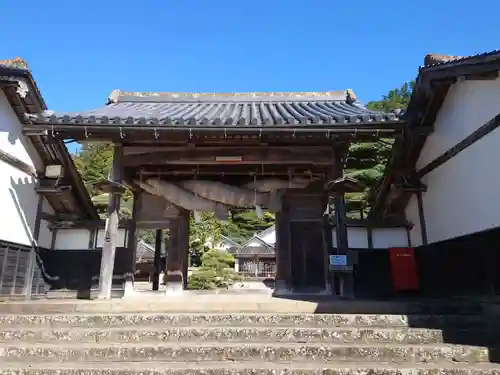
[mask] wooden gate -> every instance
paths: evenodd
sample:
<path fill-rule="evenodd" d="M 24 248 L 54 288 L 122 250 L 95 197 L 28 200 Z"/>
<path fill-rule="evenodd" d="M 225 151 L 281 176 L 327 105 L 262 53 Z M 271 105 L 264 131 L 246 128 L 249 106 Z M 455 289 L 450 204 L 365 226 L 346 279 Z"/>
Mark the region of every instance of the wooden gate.
<path fill-rule="evenodd" d="M 29 298 L 35 295 L 43 295 L 45 292 L 45 284 L 36 261 L 36 255 L 31 247 L 7 242 L 5 241 L 0 241 L 0 296 L 21 297 Z"/>

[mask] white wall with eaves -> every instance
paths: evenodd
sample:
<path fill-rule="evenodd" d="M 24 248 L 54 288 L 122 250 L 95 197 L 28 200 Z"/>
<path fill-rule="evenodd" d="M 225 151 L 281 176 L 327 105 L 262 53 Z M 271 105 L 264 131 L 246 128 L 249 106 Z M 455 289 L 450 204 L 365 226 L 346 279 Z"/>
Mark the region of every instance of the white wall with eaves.
<path fill-rule="evenodd" d="M 8 241 L 25 245 L 30 245 L 33 238 L 33 232 L 38 203 L 38 197 L 35 191 L 36 179 L 22 171 L 0 160 L 0 240 Z M 22 126 L 4 94 L 0 90 L 0 150 L 18 159 L 35 168 L 41 168 L 41 162 L 28 139 L 22 135 Z M 47 227 L 47 223 L 42 220 L 38 244 L 49 248 L 51 241 L 51 233 Z M 52 207 L 44 200 L 44 210 L 48 213 L 53 213 Z"/>
<path fill-rule="evenodd" d="M 94 232 L 87 229 L 58 229 L 55 235 L 55 243 L 54 250 L 82 250 L 89 249 L 89 244 L 91 249 L 102 248 L 104 242 L 105 234 L 104 228 Z M 125 229 L 118 229 L 118 240 L 117 247 L 126 247 L 127 232 Z"/>
<path fill-rule="evenodd" d="M 500 129 L 498 128 L 433 171 L 424 176 L 422 180 L 428 187 L 428 191 L 423 194 L 423 206 L 429 244 L 489 229 L 500 226 L 500 200 L 496 199 L 500 190 L 500 173 L 496 173 L 500 162 Z M 495 80 L 458 82 L 452 85 L 437 116 L 434 126 L 434 131 L 427 139 L 417 163 L 417 170 L 423 167 L 461 141 L 487 122 L 500 113 L 500 79 Z M 422 242 L 416 198 L 412 197 L 406 209 L 406 218 L 414 224 L 410 236 L 413 246 L 420 246 Z"/>
<path fill-rule="evenodd" d="M 372 249 L 386 249 L 394 247 L 409 247 L 407 232 L 406 228 L 400 227 L 393 228 L 373 228 L 371 232 L 372 240 Z M 364 227 L 360 227 L 348 226 L 348 243 L 350 249 L 369 249 L 369 236 L 368 229 Z M 334 248 L 336 248 L 337 240 L 335 229 L 332 232 L 332 244 Z"/>

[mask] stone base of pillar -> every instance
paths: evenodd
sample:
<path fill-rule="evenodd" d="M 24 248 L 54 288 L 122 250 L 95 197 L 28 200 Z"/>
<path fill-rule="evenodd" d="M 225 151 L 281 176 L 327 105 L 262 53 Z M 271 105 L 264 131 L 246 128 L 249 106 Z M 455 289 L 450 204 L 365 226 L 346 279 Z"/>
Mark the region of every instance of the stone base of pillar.
<path fill-rule="evenodd" d="M 332 288 L 330 283 L 328 283 L 326 284 L 325 293 L 330 294 L 332 294 Z"/>
<path fill-rule="evenodd" d="M 184 289 L 184 285 L 183 274 L 182 270 L 174 270 L 170 271 L 167 271 L 165 276 L 166 288 L 165 295 L 175 294 L 182 294 Z"/>
<path fill-rule="evenodd" d="M 353 299 L 355 298 L 354 291 L 354 278 L 352 274 L 351 273 L 347 273 L 343 275 L 343 276 L 340 280 L 340 294 L 341 298 L 346 299 Z"/>
<path fill-rule="evenodd" d="M 283 296 L 290 295 L 294 292 L 289 288 L 288 289 L 287 283 L 283 280 L 276 280 L 275 282 L 275 286 L 274 295 L 279 296 Z"/>
<path fill-rule="evenodd" d="M 124 293 L 123 298 L 126 298 L 131 297 L 136 295 L 136 293 L 134 287 L 134 281 L 132 280 L 126 280 L 125 283 L 124 289 Z"/>

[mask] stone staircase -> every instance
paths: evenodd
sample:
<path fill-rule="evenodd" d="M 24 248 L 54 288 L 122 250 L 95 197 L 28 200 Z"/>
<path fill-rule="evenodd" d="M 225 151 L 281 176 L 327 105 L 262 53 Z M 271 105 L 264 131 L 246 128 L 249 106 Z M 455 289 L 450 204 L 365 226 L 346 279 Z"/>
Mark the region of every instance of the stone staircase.
<path fill-rule="evenodd" d="M 499 360 L 495 345 L 500 342 L 498 322 L 480 313 L 466 310 L 430 309 L 434 313 L 405 315 L 395 314 L 336 314 L 239 312 L 235 313 L 218 312 L 160 313 L 158 305 L 154 312 L 79 312 L 69 313 L 53 312 L 65 306 L 68 311 L 70 304 L 53 305 L 33 304 L 10 309 L 8 304 L 0 305 L 0 374 L 116 375 L 139 374 L 230 375 L 234 374 L 263 375 L 293 374 L 302 375 L 394 374 L 429 375 L 446 374 L 453 375 L 500 374 L 500 366 L 493 362 Z M 89 310 L 96 310 L 95 305 L 88 304 Z M 105 309 L 107 305 L 100 305 L 99 311 Z M 35 314 L 29 310 L 40 311 Z"/>

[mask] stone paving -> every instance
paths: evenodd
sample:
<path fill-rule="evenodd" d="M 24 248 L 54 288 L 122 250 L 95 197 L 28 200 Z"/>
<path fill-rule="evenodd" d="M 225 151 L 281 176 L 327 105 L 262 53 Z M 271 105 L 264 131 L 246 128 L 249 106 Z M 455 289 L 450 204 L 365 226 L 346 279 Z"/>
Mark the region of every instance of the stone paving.
<path fill-rule="evenodd" d="M 219 293 L 171 295 L 159 294 L 153 296 L 139 293 L 135 298 L 103 301 L 47 300 L 0 303 L 0 374 L 53 375 L 144 375 L 148 374 L 217 375 L 437 375 L 459 375 L 500 374 L 500 366 L 491 362 L 495 360 L 495 344 L 500 341 L 500 323 L 486 319 L 479 305 L 455 301 L 346 301 L 327 299 L 305 300 L 277 298 L 262 294 Z"/>

